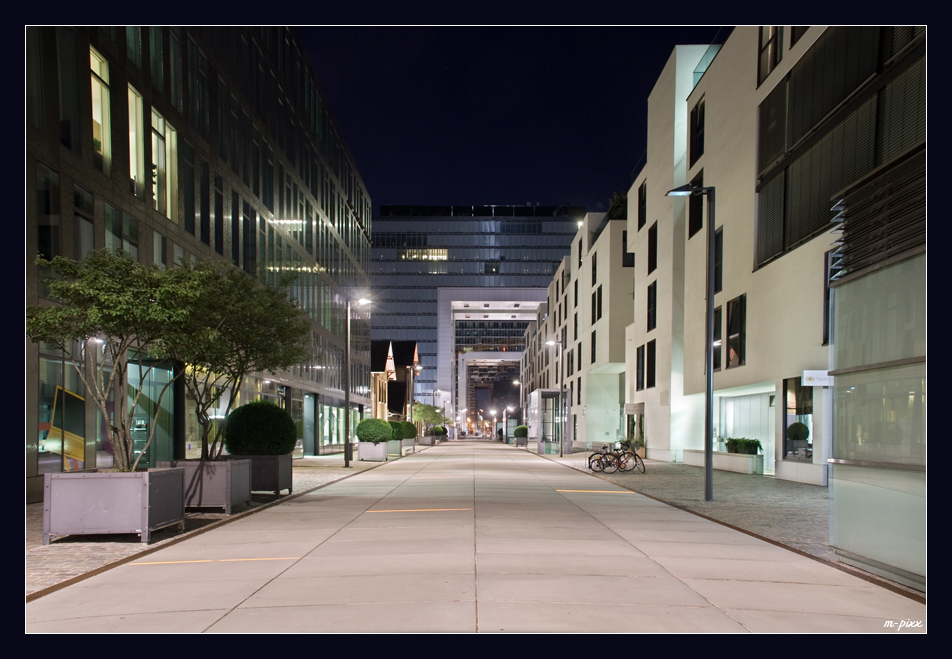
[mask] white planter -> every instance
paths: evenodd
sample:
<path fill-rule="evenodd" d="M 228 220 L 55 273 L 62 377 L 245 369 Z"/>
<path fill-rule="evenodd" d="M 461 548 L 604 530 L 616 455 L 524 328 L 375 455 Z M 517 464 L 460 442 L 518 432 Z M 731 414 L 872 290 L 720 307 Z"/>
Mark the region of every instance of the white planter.
<path fill-rule="evenodd" d="M 402 443 L 403 455 L 405 455 L 409 452 L 415 451 L 415 437 L 410 439 L 405 439 L 401 440 Z"/>
<path fill-rule="evenodd" d="M 762 475 L 764 472 L 763 455 L 741 454 L 713 451 L 713 469 L 745 474 L 757 474 Z M 683 454 L 683 463 L 688 465 L 704 467 L 704 450 L 692 450 L 684 449 Z"/>
<path fill-rule="evenodd" d="M 387 442 L 381 442 L 377 444 L 370 442 L 357 442 L 358 454 L 358 460 L 365 461 L 387 461 Z"/>

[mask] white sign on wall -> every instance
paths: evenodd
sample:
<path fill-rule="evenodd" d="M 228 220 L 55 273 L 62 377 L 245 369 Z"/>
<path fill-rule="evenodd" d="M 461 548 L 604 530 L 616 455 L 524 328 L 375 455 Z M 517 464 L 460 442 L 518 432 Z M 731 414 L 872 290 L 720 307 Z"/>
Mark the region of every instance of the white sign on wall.
<path fill-rule="evenodd" d="M 833 386 L 834 382 L 834 378 L 828 374 L 828 371 L 822 370 L 804 370 L 802 377 L 802 386 Z"/>

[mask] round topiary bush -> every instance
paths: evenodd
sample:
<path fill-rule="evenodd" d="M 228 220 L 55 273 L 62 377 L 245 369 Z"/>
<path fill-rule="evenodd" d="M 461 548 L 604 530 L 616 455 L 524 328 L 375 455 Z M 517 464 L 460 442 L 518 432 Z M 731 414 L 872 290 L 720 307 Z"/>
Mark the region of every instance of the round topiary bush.
<path fill-rule="evenodd" d="M 807 425 L 801 422 L 796 422 L 787 427 L 786 433 L 787 440 L 796 441 L 805 441 L 809 436 L 809 429 Z"/>
<path fill-rule="evenodd" d="M 402 439 L 403 428 L 400 421 L 389 421 L 388 423 L 392 430 L 391 440 L 395 440 L 398 441 Z"/>
<path fill-rule="evenodd" d="M 528 436 L 528 427 L 525 425 L 520 425 L 515 428 L 513 432 L 513 436 L 517 438 L 523 438 Z"/>
<path fill-rule="evenodd" d="M 365 418 L 358 423 L 355 432 L 359 441 L 377 443 L 389 441 L 392 437 L 392 428 L 390 424 L 382 419 L 370 418 Z"/>
<path fill-rule="evenodd" d="M 447 434 L 446 429 L 441 426 L 433 426 L 431 429 L 432 436 L 442 436 Z"/>
<path fill-rule="evenodd" d="M 408 421 L 401 421 L 402 435 L 402 439 L 415 439 L 417 435 L 417 428 L 412 422 Z"/>
<path fill-rule="evenodd" d="M 230 455 L 285 455 L 292 452 L 297 440 L 297 430 L 294 422 L 285 411 L 273 403 L 266 401 L 254 401 L 232 411 L 227 418 L 224 436 L 224 445 Z"/>

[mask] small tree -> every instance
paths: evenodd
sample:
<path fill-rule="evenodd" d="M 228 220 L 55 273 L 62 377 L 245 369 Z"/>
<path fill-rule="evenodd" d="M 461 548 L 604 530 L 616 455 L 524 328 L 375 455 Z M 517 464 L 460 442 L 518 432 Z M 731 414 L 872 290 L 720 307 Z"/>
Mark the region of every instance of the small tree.
<path fill-rule="evenodd" d="M 164 342 L 163 347 L 168 355 L 187 364 L 184 377 L 185 387 L 197 406 L 195 412 L 201 431 L 202 460 L 214 460 L 220 458 L 225 423 L 216 424 L 209 412 L 218 405 L 227 390 L 228 394 L 222 417 L 228 418 L 245 375 L 254 371 L 272 373 L 289 368 L 308 359 L 309 323 L 294 301 L 289 298 L 286 284 L 275 287 L 261 285 L 252 277 L 228 264 L 215 265 L 203 262 L 196 264 L 183 264 L 182 268 L 204 283 L 201 295 L 195 302 L 196 312 L 189 317 L 188 331 Z"/>
<path fill-rule="evenodd" d="M 166 383 L 154 401 L 155 409 L 146 444 L 139 456 L 133 460 L 134 443 L 131 434 L 133 418 L 156 358 L 161 357 L 165 339 L 182 336 L 190 325 L 193 303 L 201 293 L 201 281 L 193 271 L 159 270 L 156 266 L 139 264 L 120 252 L 107 249 L 90 253 L 81 262 L 59 257 L 49 260 L 38 257 L 35 264 L 53 273 L 43 277 L 52 297 L 60 305 L 51 307 L 33 306 L 26 308 L 26 334 L 33 342 L 46 342 L 61 350 L 75 369 L 88 395 L 95 403 L 108 426 L 114 457 L 114 467 L 121 471 L 134 471 L 153 440 L 161 399 L 176 378 Z M 139 372 L 138 386 L 127 393 L 130 358 Z M 92 353 L 92 373 L 85 369 L 87 347 Z M 114 400 L 114 410 L 108 409 Z"/>
<path fill-rule="evenodd" d="M 428 428 L 438 425 L 445 425 L 450 423 L 450 419 L 444 415 L 442 409 L 434 406 L 418 402 L 414 402 L 413 411 L 413 419 L 423 422 L 424 426 Z"/>

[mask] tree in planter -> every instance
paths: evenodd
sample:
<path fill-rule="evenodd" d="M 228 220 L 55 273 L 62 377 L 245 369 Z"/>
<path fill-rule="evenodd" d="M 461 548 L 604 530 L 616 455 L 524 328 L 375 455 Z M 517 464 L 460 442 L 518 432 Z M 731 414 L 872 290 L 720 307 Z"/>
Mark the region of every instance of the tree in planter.
<path fill-rule="evenodd" d="M 376 444 L 383 442 L 390 441 L 393 436 L 393 431 L 391 425 L 387 422 L 381 419 L 371 418 L 365 418 L 358 423 L 355 430 L 358 440 L 362 442 L 370 442 Z"/>
<path fill-rule="evenodd" d="M 201 296 L 196 302 L 197 312 L 190 317 L 188 331 L 177 340 L 163 342 L 167 355 L 186 364 L 184 380 L 189 395 L 195 402 L 196 419 L 201 429 L 201 460 L 215 460 L 221 457 L 223 434 L 228 424 L 216 424 L 210 412 L 217 407 L 227 390 L 228 394 L 222 417 L 228 418 L 243 380 L 248 373 L 255 371 L 272 373 L 289 368 L 308 359 L 309 323 L 294 301 L 289 298 L 286 283 L 276 287 L 263 286 L 250 276 L 228 264 L 217 265 L 204 262 L 196 264 L 183 264 L 182 269 L 191 272 L 205 283 Z"/>
<path fill-rule="evenodd" d="M 133 459 L 134 442 L 131 434 L 134 416 L 156 359 L 164 355 L 165 341 L 183 340 L 191 323 L 195 300 L 200 297 L 203 284 L 199 273 L 179 269 L 161 270 L 154 266 L 136 263 L 123 253 L 107 249 L 90 253 L 81 262 L 56 256 L 52 261 L 37 257 L 36 264 L 53 274 L 43 277 L 52 297 L 60 306 L 28 306 L 26 316 L 27 336 L 33 341 L 51 344 L 60 350 L 74 367 L 89 397 L 93 400 L 106 421 L 113 450 L 114 468 L 120 471 L 134 471 L 153 440 L 161 399 L 177 377 L 170 378 L 154 400 L 155 410 L 146 444 L 139 456 Z M 130 355 L 134 355 L 139 378 L 137 386 L 128 391 Z M 92 372 L 87 374 L 87 348 L 93 348 L 91 358 Z"/>
<path fill-rule="evenodd" d="M 293 451 L 297 438 L 296 426 L 287 412 L 271 402 L 259 400 L 251 402 L 236 409 L 229 414 L 224 433 L 224 445 L 231 455 L 287 455 Z"/>
<path fill-rule="evenodd" d="M 442 409 L 434 406 L 418 402 L 414 402 L 413 411 L 413 418 L 419 421 L 423 422 L 425 428 L 429 428 L 428 434 L 434 434 L 431 429 L 436 426 L 443 426 L 449 423 L 451 420 L 443 414 Z"/>

